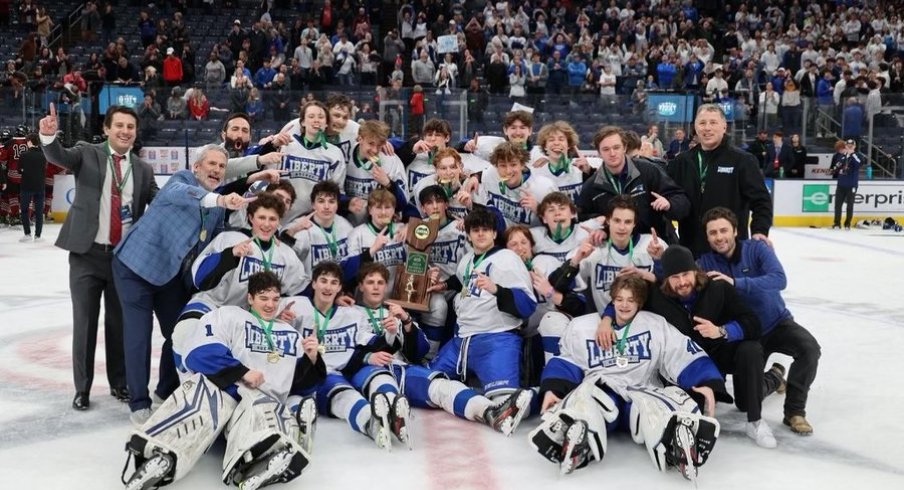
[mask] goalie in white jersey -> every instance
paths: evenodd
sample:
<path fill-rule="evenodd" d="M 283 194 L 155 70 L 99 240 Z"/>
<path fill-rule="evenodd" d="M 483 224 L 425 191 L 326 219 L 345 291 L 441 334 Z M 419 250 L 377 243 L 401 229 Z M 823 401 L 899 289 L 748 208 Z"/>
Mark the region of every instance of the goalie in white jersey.
<path fill-rule="evenodd" d="M 615 328 L 619 338 L 609 349 L 601 348 L 595 339 L 599 315 L 592 314 L 574 318 L 561 342 L 561 353 L 550 361 L 544 370 L 541 386 L 543 421 L 529 436 L 530 442 L 544 457 L 559 465 L 562 475 L 595 461 L 601 461 L 607 449 L 607 431 L 629 429 L 634 442 L 645 445 L 653 463 L 661 471 L 676 465 L 687 479 L 695 479 L 698 467 L 706 462 L 719 434 L 719 423 L 713 418 L 716 400 L 731 401 L 718 368 L 699 346 L 667 323 L 663 317 L 639 309 L 646 299 L 647 283 L 636 275 L 618 276 L 612 288 L 616 313 Z"/>
<path fill-rule="evenodd" d="M 356 224 L 362 224 L 366 219 L 365 205 L 368 197 L 373 191 L 380 188 L 390 191 L 396 197 L 396 211 L 401 212 L 408 199 L 408 190 L 404 168 L 400 159 L 394 155 L 381 154 L 381 148 L 386 144 L 390 129 L 382 121 L 370 120 L 361 123 L 356 144 L 352 149 L 347 168 L 345 183 L 345 193 L 349 201 L 349 219 Z"/>
<path fill-rule="evenodd" d="M 555 185 L 551 180 L 533 173 L 527 167 L 528 153 L 518 145 L 510 142 L 505 142 L 496 147 L 490 157 L 490 162 L 494 166 L 481 173 L 481 181 L 474 202 L 498 209 L 505 219 L 506 225 L 521 224 L 532 226 L 540 225 L 538 206 L 545 196 L 557 190 Z M 468 190 L 463 188 L 463 193 Z"/>
<path fill-rule="evenodd" d="M 126 447 L 130 457 L 134 456 L 136 470 L 126 483 L 128 490 L 156 488 L 183 478 L 224 429 L 227 443 L 222 478 L 225 484 L 235 484 L 244 490 L 256 489 L 272 483 L 290 481 L 299 475 L 309 462 L 310 439 L 316 415 L 313 399 L 290 401 L 289 395 L 294 383 L 313 383 L 323 376 L 324 368 L 323 359 L 319 356 L 317 336 L 303 337 L 294 327 L 276 318 L 281 289 L 279 279 L 272 271 L 257 272 L 248 279 L 247 301 L 251 307 L 225 306 L 203 315 L 199 326 L 183 333 L 179 346 L 181 386 L 163 403 L 143 426 L 132 433 Z"/>
<path fill-rule="evenodd" d="M 323 357 L 326 364 L 326 379 L 299 392 L 302 396 L 315 395 L 320 412 L 345 420 L 353 430 L 372 438 L 380 448 L 391 449 L 391 434 L 410 448 L 408 400 L 401 394 L 396 380 L 386 366 L 402 346 L 404 335 L 399 335 L 398 328 L 385 328 L 380 335 L 376 334 L 364 313 L 355 306 L 340 306 L 334 301 L 342 290 L 340 266 L 333 262 L 322 262 L 315 267 L 312 276 L 313 301 L 303 296 L 291 298 L 290 313 L 303 336 L 314 334 L 322 346 Z"/>
<path fill-rule="evenodd" d="M 550 281 L 558 291 L 566 292 L 574 290 L 585 293 L 589 292 L 597 311 L 602 310 L 610 301 L 610 288 L 616 277 L 623 275 L 637 275 L 651 281 L 662 274 L 659 260 L 666 247 L 665 243 L 653 234 L 635 234 L 636 205 L 630 196 L 620 195 L 611 199 L 606 217 L 609 237 L 604 246 L 596 246 L 591 239 L 584 239 L 562 266 L 551 274 Z M 545 345 L 555 347 L 567 324 L 560 319 L 550 319 L 541 323 L 540 331 L 544 338 Z M 554 350 L 546 352 L 553 355 L 558 353 Z"/>
<path fill-rule="evenodd" d="M 347 220 L 337 215 L 341 191 L 338 185 L 332 181 L 323 181 L 316 184 L 311 191 L 312 212 L 294 220 L 280 233 L 280 238 L 293 249 L 308 271 L 312 271 L 317 264 L 324 261 L 340 262 L 348 256 L 348 238 L 353 228 Z"/>
<path fill-rule="evenodd" d="M 572 202 L 577 202 L 584 181 L 589 177 L 593 170 L 586 158 L 577 154 L 579 139 L 577 134 L 570 124 L 564 121 L 556 121 L 543 126 L 537 134 L 537 144 L 531 152 L 530 157 L 531 168 L 539 175 L 546 177 L 553 181 L 560 192 L 565 193 Z"/>
<path fill-rule="evenodd" d="M 328 142 L 324 132 L 328 123 L 326 106 L 319 102 L 308 102 L 303 107 L 302 113 L 304 124 L 302 135 L 293 135 L 291 141 L 279 150 L 284 154 L 280 169 L 294 186 L 298 197 L 292 207 L 287 213 L 287 219 L 293 219 L 311 211 L 310 195 L 314 185 L 322 181 L 331 180 L 341 187 L 344 186 L 346 171 L 346 159 L 338 147 Z"/>
<path fill-rule="evenodd" d="M 465 380 L 471 376 L 476 377 L 484 395 L 491 400 L 500 400 L 519 390 L 520 378 L 521 337 L 519 333 L 524 318 L 528 318 L 537 307 L 529 274 L 520 258 L 512 251 L 496 247 L 496 216 L 486 209 L 476 209 L 465 218 L 465 228 L 473 250 L 463 257 L 455 274 L 444 284 L 437 284 L 428 290 L 435 291 L 446 289 L 456 292 L 455 307 L 457 318 L 457 334 L 440 349 L 437 357 L 430 362 L 429 368 L 447 375 L 452 379 Z"/>
<path fill-rule="evenodd" d="M 306 289 L 310 281 L 309 275 L 292 249 L 275 237 L 280 217 L 286 210 L 284 202 L 273 194 L 264 192 L 248 205 L 247 212 L 251 226 L 250 230 L 229 231 L 218 234 L 205 248 L 194 262 L 192 268 L 193 283 L 198 290 L 183 308 L 173 334 L 174 349 L 196 329 L 201 316 L 221 306 L 240 306 L 245 305 L 248 287 L 247 281 L 254 274 L 261 271 L 272 271 L 283 283 L 282 289 L 288 295 L 299 294 Z"/>

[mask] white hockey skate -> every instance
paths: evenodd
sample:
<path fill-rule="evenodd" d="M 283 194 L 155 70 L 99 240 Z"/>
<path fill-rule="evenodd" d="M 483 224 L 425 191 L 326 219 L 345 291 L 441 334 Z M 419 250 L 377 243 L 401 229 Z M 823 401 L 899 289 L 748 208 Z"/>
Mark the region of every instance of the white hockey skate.
<path fill-rule="evenodd" d="M 697 443 L 693 428 L 694 421 L 688 418 L 680 416 L 676 418 L 676 425 L 671 446 L 672 446 L 672 457 L 676 460 L 675 464 L 686 480 L 693 481 L 696 485 L 697 467 L 695 463 L 697 460 Z"/>
<path fill-rule="evenodd" d="M 311 397 L 306 397 L 301 400 L 295 413 L 299 429 L 298 442 L 308 454 L 312 454 L 313 445 L 313 441 L 318 413 L 315 400 Z"/>
<path fill-rule="evenodd" d="M 152 457 L 145 461 L 135 472 L 125 485 L 126 490 L 143 490 L 157 488 L 163 479 L 173 471 L 174 467 L 174 461 L 171 455 L 163 453 L 157 453 Z"/>
<path fill-rule="evenodd" d="M 269 484 L 279 481 L 284 472 L 288 469 L 293 457 L 294 451 L 290 448 L 284 448 L 274 453 L 267 458 L 254 464 L 248 471 L 244 480 L 238 485 L 240 490 L 255 490 Z"/>
<path fill-rule="evenodd" d="M 376 443 L 378 447 L 391 452 L 391 443 L 389 415 L 391 409 L 389 401 L 385 393 L 377 393 L 373 395 L 370 403 L 371 409 L 371 420 L 368 427 L 368 433 Z"/>
<path fill-rule="evenodd" d="M 585 421 L 577 420 L 568 427 L 562 446 L 563 450 L 563 456 L 560 465 L 560 475 L 566 475 L 583 466 L 587 463 L 588 456 L 591 451 L 587 442 L 588 427 Z"/>
<path fill-rule="evenodd" d="M 395 399 L 392 406 L 390 416 L 390 427 L 391 431 L 400 442 L 407 445 L 408 449 L 412 451 L 412 442 L 409 423 L 411 415 L 410 406 L 408 400 L 403 395 L 398 395 Z"/>
<path fill-rule="evenodd" d="M 484 421 L 496 430 L 503 433 L 504 435 L 509 436 L 515 431 L 528 410 L 532 397 L 532 391 L 520 389 L 516 391 L 499 404 L 488 409 L 484 415 Z"/>

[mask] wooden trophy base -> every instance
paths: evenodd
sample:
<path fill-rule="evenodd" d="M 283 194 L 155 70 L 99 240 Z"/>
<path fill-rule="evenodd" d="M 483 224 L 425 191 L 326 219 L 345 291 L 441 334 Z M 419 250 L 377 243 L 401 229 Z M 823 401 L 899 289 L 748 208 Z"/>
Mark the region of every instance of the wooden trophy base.
<path fill-rule="evenodd" d="M 406 310 L 412 310 L 422 312 L 429 312 L 429 305 L 425 305 L 418 303 L 397 300 L 395 299 L 389 299 L 388 302 L 399 305 Z"/>

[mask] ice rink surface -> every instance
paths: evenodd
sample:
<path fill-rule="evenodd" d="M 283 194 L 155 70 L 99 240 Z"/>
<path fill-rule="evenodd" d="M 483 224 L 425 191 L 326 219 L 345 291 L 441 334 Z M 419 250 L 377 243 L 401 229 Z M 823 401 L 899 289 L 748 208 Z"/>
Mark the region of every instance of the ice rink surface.
<path fill-rule="evenodd" d="M 904 489 L 904 355 L 904 235 L 877 230 L 773 229 L 772 238 L 790 281 L 784 297 L 795 316 L 822 344 L 822 360 L 808 403 L 808 418 L 816 432 L 810 437 L 798 437 L 781 424 L 783 397 L 774 394 L 764 402 L 764 415 L 779 441 L 777 450 L 760 449 L 744 435 L 745 416 L 732 406 L 719 404 L 717 412 L 723 431 L 707 464 L 700 470 L 699 487 L 713 489 Z M 90 411 L 78 413 L 69 407 L 73 396 L 71 365 L 71 306 L 69 297 L 67 253 L 52 246 L 60 225 L 45 225 L 45 243 L 18 243 L 22 231 L 0 230 L 0 422 L 0 489 L 121 489 L 120 476 L 126 456 L 123 449 L 130 430 L 127 405 L 110 398 L 104 372 L 103 340 L 99 341 Z M 633 443 L 627 434 L 610 434 L 608 453 L 603 461 L 565 477 L 529 447 L 526 436 L 538 419 L 527 419 L 510 439 L 484 426 L 459 420 L 440 411 L 414 410 L 415 447 L 411 453 L 397 443 L 392 453 L 382 452 L 366 437 L 352 432 L 342 421 L 320 417 L 311 464 L 302 476 L 284 488 L 485 489 L 536 488 L 693 488 L 674 470 L 661 474 L 654 469 L 643 447 Z M 168 488 L 197 490 L 223 488 L 220 478 L 223 445 L 215 445 L 188 477 Z M 777 356 L 773 359 L 788 364 L 789 358 Z"/>

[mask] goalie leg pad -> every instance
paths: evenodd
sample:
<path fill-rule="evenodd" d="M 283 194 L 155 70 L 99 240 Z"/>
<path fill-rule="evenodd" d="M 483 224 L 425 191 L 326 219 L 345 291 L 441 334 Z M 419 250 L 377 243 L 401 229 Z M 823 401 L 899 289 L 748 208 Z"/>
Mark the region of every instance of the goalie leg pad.
<path fill-rule="evenodd" d="M 558 355 L 560 351 L 559 344 L 560 339 L 564 335 L 570 321 L 569 317 L 559 312 L 549 312 L 544 315 L 539 322 L 538 331 L 541 336 L 545 360 L 548 363 L 553 356 Z"/>
<path fill-rule="evenodd" d="M 630 428 L 633 440 L 639 444 L 645 444 L 653 464 L 661 471 L 665 471 L 668 466 L 677 466 L 686 457 L 680 447 L 676 447 L 680 439 L 686 439 L 687 434 L 676 434 L 676 430 L 690 429 L 691 458 L 694 467 L 702 466 L 711 452 L 719 433 L 719 422 L 713 418 L 701 415 L 698 405 L 688 394 L 678 387 L 671 386 L 666 388 L 648 387 L 640 388 L 628 387 L 628 395 L 631 400 L 630 417 Z"/>
<path fill-rule="evenodd" d="M 161 453 L 171 455 L 174 461 L 174 470 L 162 480 L 167 483 L 178 480 L 186 475 L 224 429 L 236 406 L 236 401 L 200 374 L 196 374 L 180 385 L 178 389 L 157 409 L 143 426 L 131 434 L 126 450 L 135 458 L 135 469 L 154 456 Z"/>
<path fill-rule="evenodd" d="M 227 484 L 243 481 L 252 470 L 259 471 L 262 462 L 267 462 L 280 452 L 286 453 L 279 459 L 287 461 L 285 474 L 280 473 L 271 481 L 289 481 L 299 475 L 309 462 L 310 456 L 303 446 L 298 442 L 301 437 L 298 421 L 288 405 L 259 390 L 253 390 L 240 386 L 239 391 L 242 399 L 229 421 L 226 430 L 227 447 L 223 462 L 223 481 Z"/>

